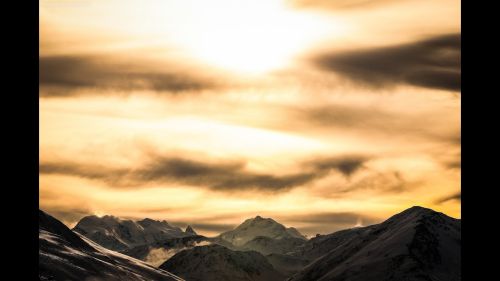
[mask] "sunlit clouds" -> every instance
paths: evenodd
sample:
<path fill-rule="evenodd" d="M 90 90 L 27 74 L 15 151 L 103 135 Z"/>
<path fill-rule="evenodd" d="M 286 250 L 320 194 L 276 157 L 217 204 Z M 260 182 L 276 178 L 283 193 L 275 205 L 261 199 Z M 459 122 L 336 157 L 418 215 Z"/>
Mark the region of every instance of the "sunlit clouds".
<path fill-rule="evenodd" d="M 274 218 L 309 235 L 378 222 L 394 213 L 415 205 L 429 207 L 460 218 L 460 3 L 455 1 L 277 1 L 186 1 L 42 0 L 40 9 L 40 207 L 70 225 L 89 214 L 161 219 L 180 226 L 192 225 L 199 234 L 214 235 L 256 215 Z M 429 20 L 421 20 L 425 10 Z"/>

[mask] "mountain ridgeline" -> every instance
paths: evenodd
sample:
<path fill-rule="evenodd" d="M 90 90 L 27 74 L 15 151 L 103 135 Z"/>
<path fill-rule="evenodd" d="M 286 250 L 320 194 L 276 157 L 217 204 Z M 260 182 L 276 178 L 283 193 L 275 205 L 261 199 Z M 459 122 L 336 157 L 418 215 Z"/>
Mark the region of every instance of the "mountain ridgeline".
<path fill-rule="evenodd" d="M 44 233 L 50 231 L 64 234 L 65 242 L 84 251 L 92 251 L 99 245 L 110 250 L 105 253 L 112 259 L 127 257 L 135 262 L 151 265 L 147 274 L 165 273 L 190 281 L 204 280 L 253 281 L 394 281 L 402 280 L 415 281 L 448 281 L 461 280 L 461 221 L 423 207 L 412 207 L 379 224 L 348 229 L 325 235 L 319 235 L 309 240 L 294 228 L 285 226 L 272 219 L 258 216 L 246 220 L 234 229 L 213 237 L 207 237 L 198 234 L 188 225 L 184 231 L 163 221 L 147 219 L 138 221 L 126 220 L 110 216 L 99 217 L 91 216 L 83 218 L 72 231 L 61 224 L 44 224 L 44 229 L 40 228 L 40 239 L 48 243 L 53 240 Z M 153 276 L 145 280 L 180 280 Z M 45 262 L 44 271 L 50 272 L 50 263 Z M 42 261 L 42 249 L 40 255 Z"/>
<path fill-rule="evenodd" d="M 435 280 L 446 281 L 461 280 L 461 221 L 429 209 L 418 207 L 412 207 L 392 217 L 380 224 L 340 231 L 332 234 L 317 237 L 310 240 L 293 255 L 311 262 L 287 280 L 291 281 L 312 281 L 341 280 L 359 281 L 374 280 L 384 281 L 401 280 Z"/>
<path fill-rule="evenodd" d="M 157 242 L 173 238 L 178 238 L 197 235 L 190 226 L 185 233 L 178 227 L 172 226 L 165 221 L 158 221 L 147 218 L 139 221 L 127 220 L 122 219 L 112 216 L 105 216 L 101 217 L 93 216 L 87 216 L 79 221 L 73 230 L 83 235 L 106 248 L 117 251 L 122 251 L 143 245 L 148 245 Z"/>
<path fill-rule="evenodd" d="M 263 218 L 257 215 L 256 217 L 245 221 L 233 230 L 220 234 L 219 237 L 235 246 L 241 246 L 258 237 L 266 237 L 278 240 L 292 238 L 306 240 L 305 236 L 301 234 L 293 227 L 288 228 L 270 218 Z"/>

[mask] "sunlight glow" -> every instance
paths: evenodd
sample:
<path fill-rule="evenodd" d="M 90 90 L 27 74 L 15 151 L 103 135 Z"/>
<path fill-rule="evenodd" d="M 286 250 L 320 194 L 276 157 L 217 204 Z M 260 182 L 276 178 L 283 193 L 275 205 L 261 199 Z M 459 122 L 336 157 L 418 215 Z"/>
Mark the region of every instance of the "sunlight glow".
<path fill-rule="evenodd" d="M 283 1 L 270 0 L 262 1 L 263 0 L 237 2 L 229 0 L 218 0 L 216 4 L 212 3 L 202 8 L 197 4 L 198 8 L 193 10 L 197 21 L 203 24 L 197 32 L 191 32 L 187 44 L 191 51 L 202 60 L 214 65 L 231 70 L 253 74 L 260 73 L 284 67 L 289 64 L 291 59 L 303 49 L 329 32 L 341 32 L 342 29 L 340 23 L 334 23 L 331 17 L 327 19 L 287 9 Z"/>

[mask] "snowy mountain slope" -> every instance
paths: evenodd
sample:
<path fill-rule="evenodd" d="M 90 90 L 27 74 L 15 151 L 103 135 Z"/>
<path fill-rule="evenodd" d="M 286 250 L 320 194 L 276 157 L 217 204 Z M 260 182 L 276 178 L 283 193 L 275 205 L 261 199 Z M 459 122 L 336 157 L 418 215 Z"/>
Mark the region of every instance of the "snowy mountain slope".
<path fill-rule="evenodd" d="M 461 279 L 460 263 L 461 259 L 461 221 L 432 210 L 420 207 L 412 207 L 392 217 L 380 224 L 341 231 L 312 239 L 302 246 L 300 250 L 293 254 L 297 257 L 306 258 L 312 262 L 288 280 L 293 281 L 334 281 L 338 280 L 359 281 L 366 281 L 375 280 L 379 281 L 400 280 L 417 281 L 421 280 L 434 281 L 453 281 Z"/>
<path fill-rule="evenodd" d="M 179 227 L 172 226 L 165 221 L 156 221 L 148 218 L 138 221 L 126 220 L 111 216 L 105 216 L 101 217 L 93 216 L 87 216 L 80 220 L 73 230 L 85 236 L 91 240 L 106 248 L 118 251 L 123 251 L 137 246 L 150 244 L 156 242 L 172 238 L 192 236 L 194 234 L 183 232 Z"/>
<path fill-rule="evenodd" d="M 142 280 L 181 281 L 184 280 L 166 271 L 157 269 L 143 262 L 127 256 L 106 249 L 98 245 L 84 237 L 73 232 L 63 224 L 54 218 L 40 210 L 39 213 L 39 274 L 40 280 L 70 280 L 101 281 L 108 280 L 112 281 L 123 280 L 137 281 Z"/>
<path fill-rule="evenodd" d="M 222 233 L 218 237 L 238 247 L 242 246 L 246 243 L 260 236 L 276 239 L 287 238 L 296 238 L 304 240 L 307 239 L 294 228 L 288 228 L 270 218 L 264 218 L 257 216 L 254 218 L 245 220 L 244 222 L 233 230 Z"/>
<path fill-rule="evenodd" d="M 192 281 L 277 281 L 284 280 L 284 276 L 277 272 L 264 256 L 254 251 L 249 251 L 245 252 L 239 251 L 234 251 L 219 245 L 209 245 L 196 247 L 179 252 L 159 267 L 162 269 L 167 270 L 187 280 Z"/>

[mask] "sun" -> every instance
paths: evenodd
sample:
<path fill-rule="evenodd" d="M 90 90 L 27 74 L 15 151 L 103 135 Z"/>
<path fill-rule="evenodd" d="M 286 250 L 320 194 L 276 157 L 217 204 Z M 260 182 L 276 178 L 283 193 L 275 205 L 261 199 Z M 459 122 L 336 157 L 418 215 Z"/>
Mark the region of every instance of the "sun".
<path fill-rule="evenodd" d="M 342 24 L 333 22 L 333 18 L 323 18 L 319 16 L 296 11 L 287 6 L 284 1 L 276 0 L 257 0 L 249 1 L 216 0 L 212 1 L 200 1 L 190 9 L 190 15 L 194 19 L 189 27 L 189 36 L 183 38 L 183 44 L 193 57 L 213 66 L 226 69 L 232 71 L 255 74 L 267 72 L 288 66 L 296 55 L 325 36 L 325 34 L 333 32 L 340 32 Z"/>
<path fill-rule="evenodd" d="M 289 10 L 282 1 L 240 1 L 236 6 L 235 1 L 228 1 L 220 0 L 219 9 L 213 10 L 207 16 L 206 25 L 200 35 L 199 42 L 193 42 L 190 47 L 195 55 L 214 65 L 237 71 L 256 73 L 264 72 L 287 66 L 294 55 L 317 38 L 321 38 L 324 27 L 318 19 Z"/>
<path fill-rule="evenodd" d="M 212 67 L 239 73 L 264 73 L 287 66 L 292 63 L 295 56 L 320 43 L 326 38 L 334 37 L 346 33 L 346 24 L 339 18 L 295 9 L 285 0 L 151 0 L 147 1 L 133 0 L 110 0 L 102 1 L 88 0 L 79 5 L 61 5 L 55 2 L 44 0 L 41 6 L 44 17 L 43 28 L 49 26 L 64 31 L 64 26 L 71 26 L 67 41 L 81 41 L 81 37 L 71 39 L 71 34 L 77 33 L 83 38 L 96 38 L 88 42 L 100 41 L 100 48 L 122 50 L 136 47 L 155 48 L 155 55 L 165 53 L 167 57 L 175 56 L 182 60 L 186 59 Z M 70 46 L 66 43 L 66 48 L 85 48 L 81 44 Z M 109 37 L 109 43 L 101 42 L 104 35 Z M 94 35 L 101 34 L 101 38 Z M 92 50 L 92 43 L 88 48 Z"/>

